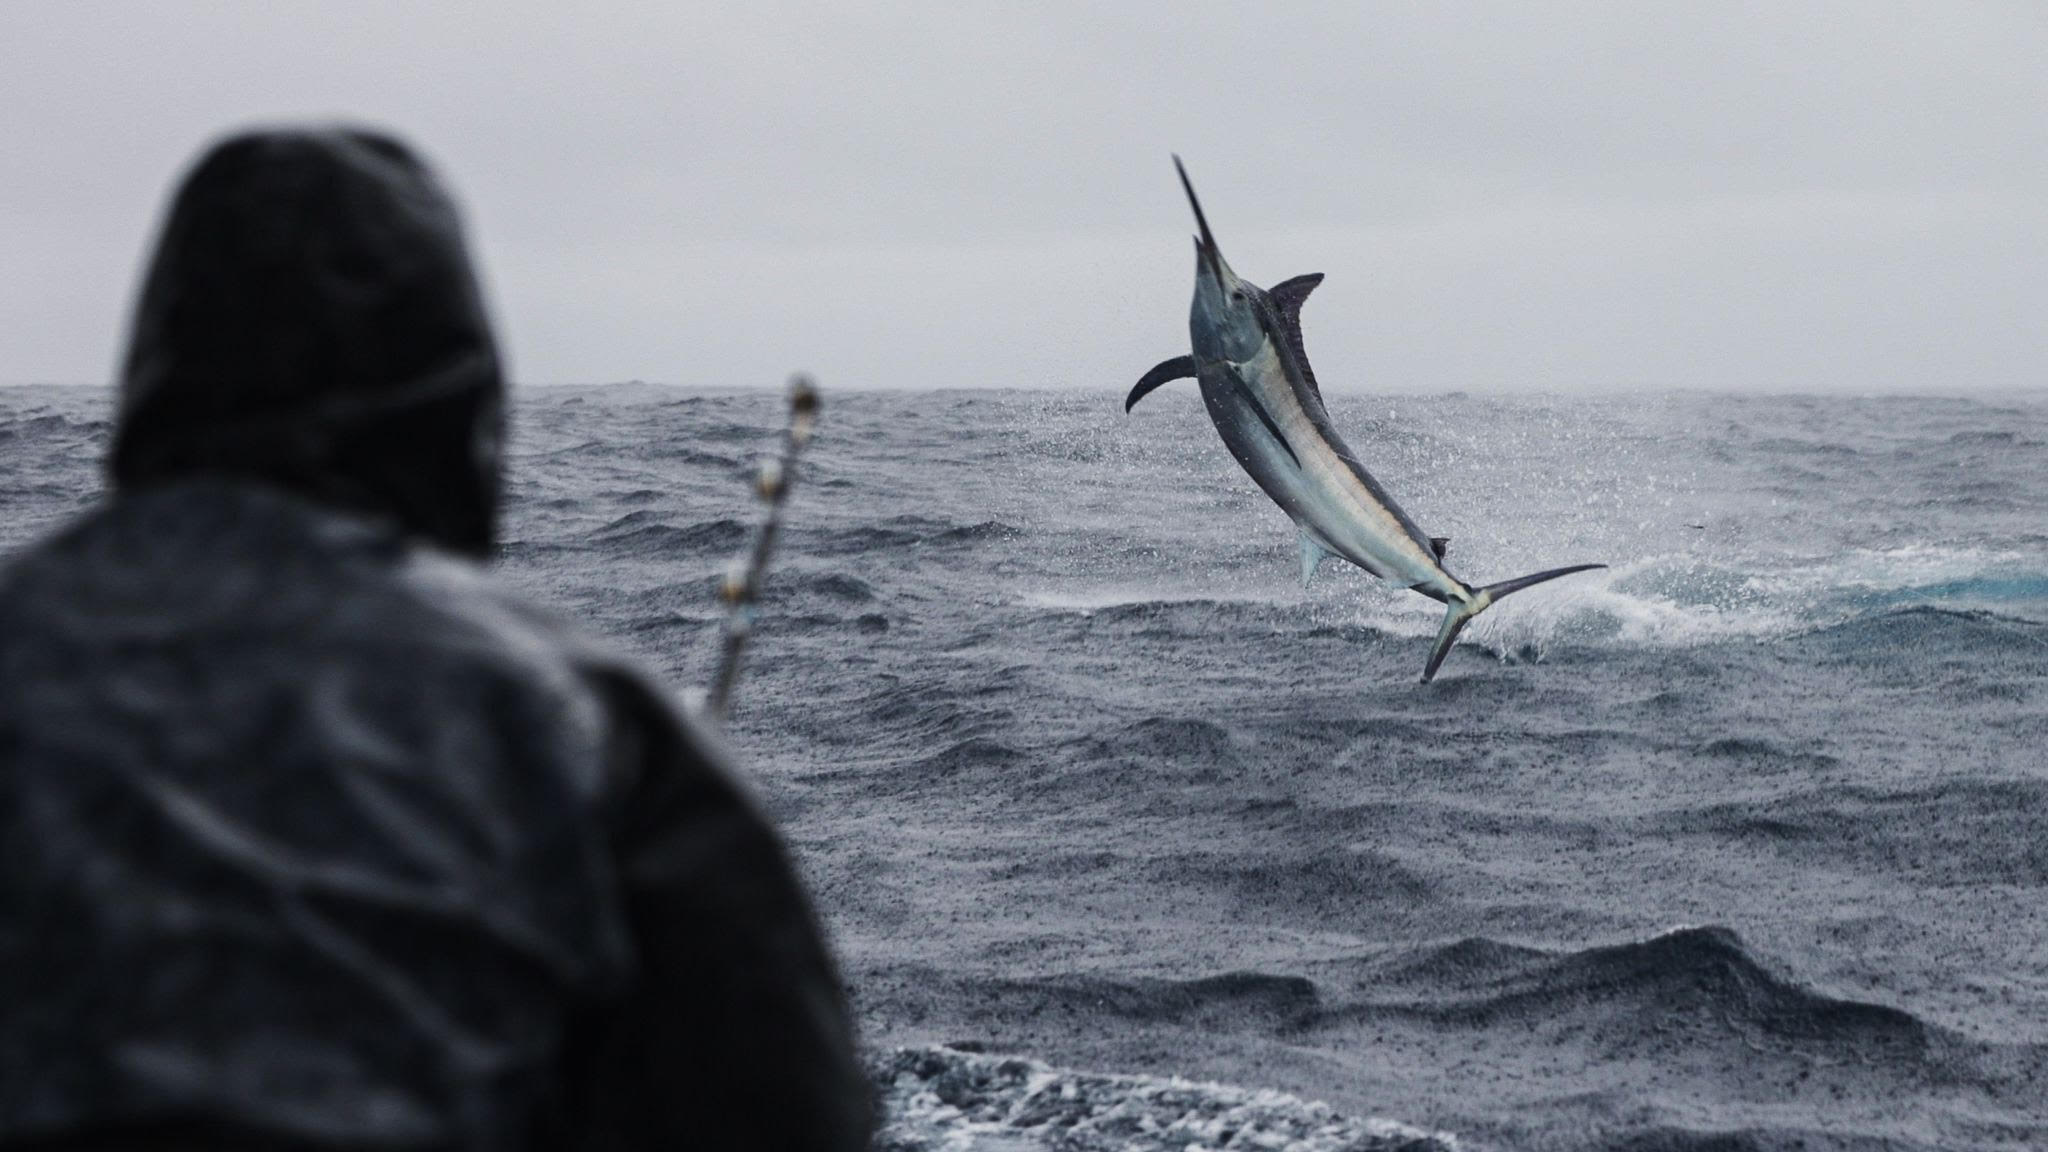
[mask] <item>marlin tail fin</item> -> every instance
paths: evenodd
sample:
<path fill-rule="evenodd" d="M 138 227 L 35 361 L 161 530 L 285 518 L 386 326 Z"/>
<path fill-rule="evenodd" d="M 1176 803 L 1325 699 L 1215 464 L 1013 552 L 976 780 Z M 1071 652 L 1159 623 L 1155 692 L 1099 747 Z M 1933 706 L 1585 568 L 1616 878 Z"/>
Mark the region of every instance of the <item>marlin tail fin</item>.
<path fill-rule="evenodd" d="M 1606 568 L 1605 564 L 1584 564 L 1542 571 L 1476 589 L 1468 599 L 1448 601 L 1445 616 L 1421 680 L 1425 684 L 1432 680 L 1456 638 L 1470 621 L 1498 601 L 1515 592 L 1564 576 L 1588 570 Z"/>

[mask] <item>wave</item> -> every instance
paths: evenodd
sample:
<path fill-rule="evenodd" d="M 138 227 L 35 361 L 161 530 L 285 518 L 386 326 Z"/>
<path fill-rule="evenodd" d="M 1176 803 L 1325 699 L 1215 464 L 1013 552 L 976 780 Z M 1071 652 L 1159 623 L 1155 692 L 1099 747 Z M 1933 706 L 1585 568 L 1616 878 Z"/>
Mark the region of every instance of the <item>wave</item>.
<path fill-rule="evenodd" d="M 1077 1152 L 1186 1152 L 1191 1149 L 1241 1150 L 1286 1148 L 1292 1152 L 1429 1152 L 1456 1148 L 1454 1137 L 1383 1119 L 1346 1117 L 1321 1103 L 1275 1091 L 1151 1076 L 1089 1073 L 1055 1067 L 1033 1060 L 984 1054 L 964 1046 L 899 1048 L 871 1059 L 869 1070 L 882 1095 L 883 1124 L 875 1142 L 876 1152 L 937 1152 L 977 1148 Z"/>
<path fill-rule="evenodd" d="M 1210 607 L 1279 607 L 1298 603 L 1298 598 L 1262 594 L 1224 595 L 1201 591 L 1176 592 L 1150 587 L 1115 587 L 1089 590 L 1045 590 L 1026 592 L 1019 598 L 1026 606 L 1054 611 L 1089 615 L 1107 610 L 1135 609 L 1140 614 L 1187 606 Z"/>
<path fill-rule="evenodd" d="M 1001 703 L 1015 698 L 1009 688 L 1022 672 L 1018 669 L 991 669 L 977 673 L 979 678 L 957 677 L 943 686 L 915 679 L 898 682 L 891 676 L 847 706 L 863 720 L 859 725 L 828 727 L 821 738 L 858 748 L 890 769 L 899 761 L 901 749 L 923 751 L 936 746 L 966 741 L 1010 728 L 1016 714 Z M 865 772 L 861 767 L 836 771 Z"/>
<path fill-rule="evenodd" d="M 1491 982 L 1481 993 L 1417 1009 L 1445 1021 L 1491 1028 L 1507 1022 L 1564 1027 L 1615 1055 L 1635 1050 L 1668 1055 L 1684 1047 L 1697 1057 L 1703 1048 L 1729 1046 L 1753 1052 L 1794 1049 L 1808 1057 L 1830 1053 L 1872 1064 L 1931 1064 L 1940 1030 L 1899 1008 L 1827 996 L 1777 973 L 1757 958 L 1733 930 L 1717 926 L 1676 928 L 1646 940 L 1570 952 L 1538 961 Z"/>
<path fill-rule="evenodd" d="M 1317 981 L 1295 974 L 1247 971 L 1190 979 L 1069 974 L 995 980 L 990 985 L 1023 1012 L 1065 1005 L 1138 1021 L 1240 1031 L 1249 1028 L 1297 1035 L 1382 1020 L 1409 1019 L 1458 1028 L 1552 1031 L 1618 1056 L 1639 1049 L 1669 1052 L 1684 1047 L 1695 1055 L 1721 1048 L 1846 1056 L 1874 1065 L 1923 1065 L 1953 1056 L 1961 1041 L 1900 1008 L 1830 996 L 1776 972 L 1726 926 L 1679 927 L 1643 940 L 1556 953 L 1477 937 L 1377 961 L 1336 985 L 1355 984 L 1366 992 L 1354 1000 L 1332 995 Z"/>
<path fill-rule="evenodd" d="M 96 498 L 91 494 L 80 495 L 72 487 L 59 482 L 47 480 L 29 484 L 9 485 L 0 489 L 0 497 L 8 498 L 21 497 L 49 503 L 64 501 L 80 503 Z"/>
<path fill-rule="evenodd" d="M 722 518 L 679 527 L 664 522 L 660 513 L 645 508 L 621 516 L 591 533 L 588 539 L 609 553 L 638 556 L 735 552 L 750 536 L 752 529 L 733 518 Z"/>
<path fill-rule="evenodd" d="M 1029 766 L 1026 754 L 993 738 L 976 735 L 950 742 L 937 751 L 913 757 L 882 757 L 814 773 L 806 779 L 815 784 L 843 783 L 858 789 L 864 797 L 913 797 L 927 799 L 945 792 L 1015 791 L 1016 780 Z M 997 726 L 996 718 L 956 709 L 940 709 L 924 717 L 928 729 L 934 733 L 972 731 Z"/>
<path fill-rule="evenodd" d="M 1982 609 L 1959 609 L 1924 605 L 1900 608 L 1808 629 L 1794 638 L 1834 659 L 1875 668 L 1920 667 L 1943 660 L 1962 660 L 1980 669 L 1978 691 L 1988 693 L 2010 686 L 2004 683 L 2017 677 L 2024 692 L 2028 679 L 2048 672 L 2048 622 Z"/>
<path fill-rule="evenodd" d="M 1526 971 L 1550 960 L 1550 954 L 1538 949 L 1504 942 L 1481 936 L 1475 936 L 1440 945 L 1430 946 L 1384 965 L 1377 975 L 1377 982 L 1384 986 L 1417 986 L 1435 993 L 1446 989 L 1483 986 Z"/>
<path fill-rule="evenodd" d="M 1308 636 L 1327 632 L 1333 625 L 1326 610 L 1291 599 L 1119 588 L 1090 592 L 1031 591 L 1018 598 L 1024 608 L 1040 615 L 1046 625 L 1084 621 L 1091 630 L 1116 632 L 1132 638 L 1180 640 L 1227 639 L 1255 636 L 1267 641 L 1284 636 Z M 1354 637 L 1370 643 L 1371 636 Z"/>
<path fill-rule="evenodd" d="M 876 589 L 865 580 L 847 573 L 834 571 L 784 571 L 770 569 L 761 587 L 761 600 L 770 605 L 806 604 L 820 602 L 841 606 L 873 604 L 879 599 Z"/>
<path fill-rule="evenodd" d="M 1921 885 L 1979 888 L 1996 884 L 2031 890 L 2048 886 L 2048 780 L 1968 777 L 1942 780 L 1918 788 L 1888 789 L 1848 785 L 1798 789 L 1780 794 L 1674 810 L 1643 819 L 1645 833 L 1670 837 L 1701 837 L 1716 845 L 1739 844 L 1747 851 L 1769 852 L 1827 864 L 1863 876 L 1908 873 Z M 1769 767 L 1800 767 L 1800 755 L 1773 749 L 1782 759 Z"/>
<path fill-rule="evenodd" d="M 1275 1032 L 1312 1028 L 1327 1011 L 1317 984 L 1304 976 L 1256 971 L 1236 971 L 1190 979 L 1119 977 L 1079 974 L 994 980 L 991 988 L 1025 1013 L 1039 1013 L 1048 1009 L 1086 1015 L 1107 1014 L 1146 1024 L 1175 1024 L 1217 1033 L 1257 1030 Z"/>
<path fill-rule="evenodd" d="M 665 444 L 644 447 L 635 454 L 640 457 L 693 468 L 700 468 L 727 473 L 744 473 L 748 471 L 746 462 L 735 456 L 708 451 L 680 444 Z"/>
<path fill-rule="evenodd" d="M 843 555 L 929 547 L 957 547 L 1013 538 L 1020 533 L 1012 525 L 993 519 L 963 524 L 914 515 L 899 515 L 859 526 L 808 534 L 802 546 L 806 552 L 822 555 Z"/>
<path fill-rule="evenodd" d="M 1186 980 L 1090 971 L 1016 977 L 919 968 L 898 971 L 921 995 L 973 1004 L 973 1020 L 1031 1022 L 1033 1029 L 1147 1037 L 1138 1052 L 1172 1051 L 1178 1037 L 1321 1052 L 1379 1051 L 1394 1059 L 1431 1052 L 1484 1053 L 1476 1082 L 1499 1076 L 1516 1085 L 1524 1117 L 1507 1131 L 1546 1134 L 1545 1147 L 1683 1148 L 1788 1148 L 1824 1127 L 1842 1147 L 1908 1146 L 1885 1117 L 1896 1101 L 1956 1091 L 1992 1104 L 1988 1111 L 1940 1112 L 1936 1126 L 1952 1133 L 1974 1126 L 2038 1135 L 2025 1119 L 2039 1075 L 2048 1074 L 2048 1045 L 1973 1039 L 1893 1005 L 1841 996 L 1810 985 L 1761 957 L 1732 929 L 1708 924 L 1603 946 L 1554 951 L 1477 937 L 1389 952 L 1308 962 L 1311 974 L 1240 969 Z M 919 1049 L 894 1052 L 880 1061 L 893 1134 L 929 1142 L 964 1133 L 999 1147 L 1095 1148 L 1097 1144 L 1045 1142 L 1041 1114 L 1020 1104 L 1037 1090 L 1029 1077 L 1077 1075 L 1029 1063 L 1003 1072 L 971 1042 L 914 1068 Z M 1569 1068 L 1656 1069 L 1647 1080 L 1624 1076 L 1605 1089 L 1575 1090 Z M 1294 1147 L 1247 1139 L 1208 1147 Z M 1659 1082 L 1690 1085 L 1675 1097 L 1654 1090 Z M 1092 1091 L 1079 1084 L 1059 1089 L 1069 1100 Z M 1784 1106 L 1757 1110 L 1760 1099 L 1782 1099 Z M 1014 1088 L 998 1091 L 995 1082 L 1015 1076 Z M 956 1056 L 991 1062 L 964 1068 Z M 1108 1077 L 1124 1084 L 1147 1077 Z"/>
<path fill-rule="evenodd" d="M 1836 756 L 1794 748 L 1767 739 L 1752 737 L 1721 737 L 1709 741 L 1695 749 L 1699 756 L 1749 768 L 1759 772 L 1825 772 L 1839 768 L 1841 761 Z"/>
<path fill-rule="evenodd" d="M 1218 724 L 1198 719 L 1157 715 L 1133 722 L 1106 734 L 1093 734 L 1071 741 L 1061 749 L 1083 763 L 1127 765 L 1162 761 L 1199 767 L 1217 781 L 1241 779 L 1245 773 L 1245 763 L 1229 732 Z"/>
<path fill-rule="evenodd" d="M 2044 442 L 2013 431 L 2005 430 L 1966 430 L 1952 434 L 1946 442 L 1956 445 L 1978 445 L 2000 449 L 2013 448 L 2040 448 Z"/>
<path fill-rule="evenodd" d="M 31 415 L 16 421 L 13 426 L 31 437 L 45 437 L 70 433 L 83 433 L 88 439 L 99 441 L 109 438 L 112 430 L 112 421 L 101 418 L 76 418 L 61 414 Z"/>
<path fill-rule="evenodd" d="M 693 422 L 680 433 L 692 441 L 709 441 L 727 443 L 761 442 L 765 445 L 781 433 L 778 426 L 767 426 L 727 420 L 711 419 Z M 663 407 L 694 407 L 691 397 L 666 403 Z"/>
<path fill-rule="evenodd" d="M 1359 845 L 1341 851 L 1303 850 L 1225 852 L 1205 851 L 1175 853 L 1153 860 L 1145 870 L 1147 882 L 1163 890 L 1184 884 L 1224 895 L 1249 914 L 1320 930 L 1361 928 L 1367 931 L 1386 910 L 1422 907 L 1438 895 L 1439 886 L 1391 855 Z"/>
<path fill-rule="evenodd" d="M 1601 1152 L 1824 1152 L 1843 1152 L 1866 1149 L 1870 1152 L 1950 1152 L 1952 1146 L 1900 1138 L 1894 1134 L 1856 1134 L 1835 1126 L 1785 1126 L 1720 1128 L 1674 1124 L 1661 1124 L 1637 1128 L 1598 1143 Z"/>
<path fill-rule="evenodd" d="M 1473 937 L 1367 963 L 1329 986 L 1301 975 L 1248 970 L 1189 980 L 1074 974 L 994 980 L 981 985 L 1013 1012 L 1082 1011 L 1144 1023 L 1293 1036 L 1410 1021 L 1438 1028 L 1538 1034 L 1615 1059 L 1715 1060 L 1739 1053 L 1746 1059 L 1825 1060 L 1919 1077 L 1958 1073 L 1970 1059 L 1970 1044 L 1898 1007 L 1831 996 L 1776 971 L 1726 926 L 1679 927 L 1646 939 L 1557 953 Z M 1353 998 L 1335 994 L 1348 985 L 1361 990 Z"/>

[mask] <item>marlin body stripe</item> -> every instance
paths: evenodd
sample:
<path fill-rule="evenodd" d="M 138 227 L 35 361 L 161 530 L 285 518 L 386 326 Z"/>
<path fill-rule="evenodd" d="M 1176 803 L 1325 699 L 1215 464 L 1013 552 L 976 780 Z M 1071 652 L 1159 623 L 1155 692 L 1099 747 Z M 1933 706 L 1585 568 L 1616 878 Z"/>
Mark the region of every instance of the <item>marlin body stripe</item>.
<path fill-rule="evenodd" d="M 1334 429 L 1303 347 L 1299 309 L 1323 278 L 1320 273 L 1296 277 L 1264 290 L 1238 277 L 1222 257 L 1185 170 L 1175 156 L 1175 166 L 1198 223 L 1196 285 L 1189 318 L 1193 353 L 1160 363 L 1142 378 L 1127 397 L 1126 411 L 1151 391 L 1175 379 L 1195 378 L 1211 419 L 1233 457 L 1300 529 L 1301 582 L 1306 585 L 1325 556 L 1336 555 L 1379 578 L 1416 591 L 1445 604 L 1447 612 L 1421 679 L 1432 680 L 1455 639 L 1471 619 L 1505 596 L 1538 583 L 1605 565 L 1587 564 L 1549 570 L 1476 589 L 1453 576 L 1444 565 L 1447 540 L 1426 535 L 1367 470 Z"/>

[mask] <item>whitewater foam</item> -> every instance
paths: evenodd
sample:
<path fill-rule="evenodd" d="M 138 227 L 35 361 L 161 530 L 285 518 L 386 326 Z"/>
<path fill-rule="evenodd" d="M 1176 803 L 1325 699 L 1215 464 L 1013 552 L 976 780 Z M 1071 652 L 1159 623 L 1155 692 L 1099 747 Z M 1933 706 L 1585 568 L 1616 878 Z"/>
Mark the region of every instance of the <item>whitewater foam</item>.
<path fill-rule="evenodd" d="M 901 1048 L 873 1061 L 872 1071 L 883 1093 L 884 1122 L 875 1145 L 882 1152 L 1387 1152 L 1456 1152 L 1457 1138 L 1385 1119 L 1344 1117 L 1325 1104 L 1276 1091 L 1166 1077 L 1085 1073 L 1022 1058 L 993 1056 L 946 1047 Z"/>

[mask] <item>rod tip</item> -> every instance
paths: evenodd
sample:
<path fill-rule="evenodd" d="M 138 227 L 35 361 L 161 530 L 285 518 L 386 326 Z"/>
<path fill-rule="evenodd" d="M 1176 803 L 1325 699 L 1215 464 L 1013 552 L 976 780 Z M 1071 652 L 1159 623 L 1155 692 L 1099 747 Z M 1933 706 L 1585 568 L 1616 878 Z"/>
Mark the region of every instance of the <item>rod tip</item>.
<path fill-rule="evenodd" d="M 793 412 L 803 415 L 815 415 L 820 405 L 819 391 L 814 381 L 808 374 L 798 373 L 791 377 L 789 385 L 790 400 Z"/>

